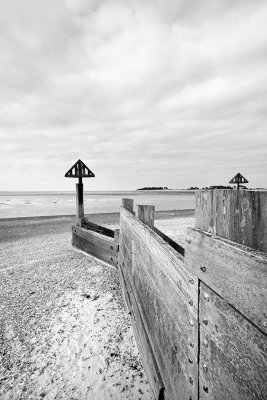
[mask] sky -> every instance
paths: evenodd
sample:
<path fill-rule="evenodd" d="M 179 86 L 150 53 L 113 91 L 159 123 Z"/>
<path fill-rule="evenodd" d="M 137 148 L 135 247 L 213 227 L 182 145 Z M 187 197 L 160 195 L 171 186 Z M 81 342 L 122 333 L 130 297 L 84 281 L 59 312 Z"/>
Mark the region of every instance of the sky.
<path fill-rule="evenodd" d="M 267 2 L 259 0 L 59 0 L 0 0 L 0 190 L 74 190 L 76 180 L 63 177 L 69 168 L 80 158 L 95 174 L 95 178 L 84 180 L 85 190 L 130 190 L 146 186 L 166 186 L 170 188 L 186 188 L 192 186 L 226 185 L 238 171 L 249 180 L 249 187 L 267 187 L 267 22 Z"/>

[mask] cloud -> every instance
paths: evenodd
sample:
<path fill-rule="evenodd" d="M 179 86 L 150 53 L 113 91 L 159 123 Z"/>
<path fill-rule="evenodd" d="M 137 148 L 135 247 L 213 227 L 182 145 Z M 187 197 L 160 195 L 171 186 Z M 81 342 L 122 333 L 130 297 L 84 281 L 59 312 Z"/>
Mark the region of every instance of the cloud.
<path fill-rule="evenodd" d="M 0 181 L 1 189 L 37 189 L 29 184 L 33 168 L 42 168 L 45 179 L 33 182 L 41 190 L 67 187 L 62 175 L 78 158 L 82 158 L 102 179 L 94 181 L 94 189 L 129 189 L 150 184 L 177 187 L 226 183 L 238 171 L 248 175 L 252 186 L 266 186 L 266 138 L 267 62 L 266 29 L 267 6 L 264 1 L 206 1 L 202 2 L 169 0 L 103 1 L 66 0 L 54 1 L 7 0 L 2 2 L 0 21 L 0 52 L 2 60 L 0 66 L 0 112 L 1 166 L 9 165 L 10 180 Z"/>

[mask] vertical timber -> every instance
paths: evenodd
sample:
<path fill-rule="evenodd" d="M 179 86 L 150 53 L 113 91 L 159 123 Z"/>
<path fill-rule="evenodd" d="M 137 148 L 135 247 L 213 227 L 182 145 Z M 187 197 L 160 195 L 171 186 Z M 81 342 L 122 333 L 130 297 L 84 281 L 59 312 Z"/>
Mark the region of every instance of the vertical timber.
<path fill-rule="evenodd" d="M 80 183 L 76 184 L 76 224 L 79 226 L 81 226 L 81 221 L 84 217 L 84 211 L 83 192 L 83 183 L 81 182 L 82 180 L 83 179 L 79 178 L 79 182 Z"/>

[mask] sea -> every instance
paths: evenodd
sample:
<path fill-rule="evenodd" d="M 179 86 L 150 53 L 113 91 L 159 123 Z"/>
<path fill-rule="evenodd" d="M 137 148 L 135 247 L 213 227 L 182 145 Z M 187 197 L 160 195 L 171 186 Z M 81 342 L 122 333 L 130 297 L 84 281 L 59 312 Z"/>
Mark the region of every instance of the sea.
<path fill-rule="evenodd" d="M 155 209 L 159 211 L 172 210 L 194 209 L 194 192 L 175 190 L 141 191 L 84 191 L 84 202 L 85 214 L 119 212 L 120 207 L 122 202 L 122 198 L 133 198 L 135 204 L 155 205 Z M 0 194 L 0 218 L 11 218 L 41 216 L 74 215 L 76 211 L 76 196 L 75 192 L 54 191 L 38 192 L 14 192 L 2 191 Z"/>

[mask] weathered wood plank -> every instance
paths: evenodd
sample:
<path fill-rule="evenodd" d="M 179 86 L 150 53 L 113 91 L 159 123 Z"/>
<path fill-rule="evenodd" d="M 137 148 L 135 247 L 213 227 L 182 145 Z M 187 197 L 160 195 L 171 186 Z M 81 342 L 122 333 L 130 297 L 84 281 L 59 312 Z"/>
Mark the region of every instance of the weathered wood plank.
<path fill-rule="evenodd" d="M 184 247 L 180 245 L 176 242 L 174 241 L 165 234 L 155 227 L 153 229 L 157 235 L 158 235 L 167 243 L 174 249 L 183 256 L 184 256 Z"/>
<path fill-rule="evenodd" d="M 122 198 L 122 207 L 127 210 L 131 213 L 134 214 L 133 208 L 134 204 L 134 200 L 132 199 L 126 198 Z"/>
<path fill-rule="evenodd" d="M 212 288 L 261 329 L 267 333 L 267 256 L 265 254 L 222 238 L 194 229 L 187 228 L 188 238 L 185 250 L 185 262 L 188 270 Z"/>
<path fill-rule="evenodd" d="M 126 210 L 121 211 L 121 231 L 120 246 L 124 247 L 120 257 L 120 263 L 127 274 L 137 301 L 146 331 L 162 375 L 168 399 L 176 399 L 195 398 L 198 390 L 197 362 L 198 340 L 197 308 L 198 304 L 198 281 L 184 268 L 183 258 L 152 230 L 136 219 Z M 126 265 L 123 265 L 123 257 L 127 250 L 127 246 L 131 246 L 132 266 L 126 257 Z"/>
<path fill-rule="evenodd" d="M 96 232 L 85 229 L 80 227 L 74 226 L 72 226 L 72 232 L 85 239 L 89 242 L 96 246 L 97 246 L 116 256 L 118 256 L 118 245 L 119 244 L 115 243 L 114 239 Z"/>
<path fill-rule="evenodd" d="M 108 236 L 112 238 L 114 238 L 114 230 L 110 229 L 94 223 L 90 221 L 87 217 L 84 217 L 81 222 L 81 226 L 86 229 L 89 230 L 100 233 L 106 236 Z"/>
<path fill-rule="evenodd" d="M 237 190 L 229 190 L 218 190 L 200 191 L 196 192 L 196 228 L 213 233 L 252 248 L 265 252 L 267 252 L 267 192 L 259 191 Z"/>
<path fill-rule="evenodd" d="M 155 213 L 155 206 L 149 205 L 137 205 L 137 218 L 141 221 L 146 225 L 152 228 L 154 227 Z"/>
<path fill-rule="evenodd" d="M 128 309 L 130 313 L 131 323 L 139 351 L 141 355 L 145 371 L 156 399 L 158 399 L 160 390 L 163 388 L 163 383 L 156 360 L 148 337 L 146 331 L 135 297 L 128 275 L 127 269 L 123 268 L 119 265 L 118 271 L 119 271 L 120 282 L 122 287 L 124 296 Z"/>
<path fill-rule="evenodd" d="M 246 319 L 234 309 L 223 299 L 203 283 L 200 284 L 200 302 L 199 309 L 200 331 L 200 399 L 221 400 L 232 399 L 239 400 L 262 400 L 267 398 L 267 344 L 266 335 L 261 332 Z"/>
<path fill-rule="evenodd" d="M 78 183 L 77 185 L 76 183 L 76 220 L 77 226 L 80 222 L 80 221 L 84 216 L 84 212 L 83 193 L 83 185 L 82 183 Z"/>
<path fill-rule="evenodd" d="M 73 232 L 72 239 L 72 245 L 77 248 L 84 251 L 89 254 L 92 255 L 97 258 L 117 267 L 118 261 L 118 257 L 110 252 L 100 247 L 95 244 L 90 242 L 86 239 L 82 237 L 77 233 Z"/>

